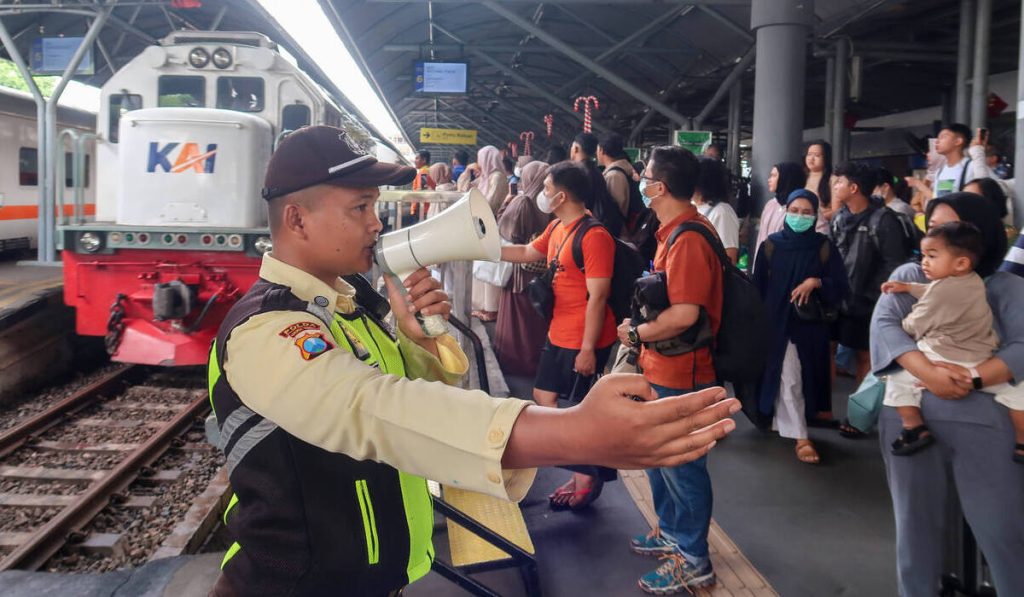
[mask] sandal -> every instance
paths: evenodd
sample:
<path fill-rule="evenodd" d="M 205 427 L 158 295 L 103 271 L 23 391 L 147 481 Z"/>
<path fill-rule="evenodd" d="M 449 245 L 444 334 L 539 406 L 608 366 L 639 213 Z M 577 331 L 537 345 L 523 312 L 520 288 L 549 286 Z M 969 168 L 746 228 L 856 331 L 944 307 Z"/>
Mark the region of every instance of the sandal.
<path fill-rule="evenodd" d="M 907 456 L 915 453 L 931 445 L 935 440 L 932 434 L 927 426 L 923 424 L 912 428 L 903 428 L 899 436 L 892 444 L 892 454 L 900 456 Z"/>
<path fill-rule="evenodd" d="M 808 464 L 820 464 L 820 456 L 812 442 L 808 440 L 798 440 L 795 449 L 798 460 L 803 463 Z"/>
<path fill-rule="evenodd" d="M 568 510 L 579 511 L 585 509 L 599 497 L 603 489 L 604 482 L 601 479 L 594 477 L 590 487 L 580 489 L 576 489 L 574 479 L 564 485 L 557 490 L 549 498 L 549 506 L 554 510 Z M 570 502 L 574 499 L 578 500 L 575 505 Z M 572 487 L 571 491 L 567 486 L 572 482 Z"/>
<path fill-rule="evenodd" d="M 868 434 L 851 425 L 848 419 L 844 419 L 837 427 L 840 435 L 849 439 L 860 439 L 868 436 Z"/>
<path fill-rule="evenodd" d="M 1015 449 L 1013 459 L 1016 463 L 1020 464 L 1024 464 L 1024 443 L 1015 443 Z"/>

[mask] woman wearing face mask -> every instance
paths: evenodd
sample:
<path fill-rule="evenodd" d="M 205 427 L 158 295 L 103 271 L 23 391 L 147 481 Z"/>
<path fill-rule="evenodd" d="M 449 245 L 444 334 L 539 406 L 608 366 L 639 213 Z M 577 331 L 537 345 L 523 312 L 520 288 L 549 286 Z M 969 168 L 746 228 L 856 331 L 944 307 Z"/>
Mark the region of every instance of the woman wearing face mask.
<path fill-rule="evenodd" d="M 797 189 L 788 196 L 782 230 L 768 236 L 757 252 L 753 278 L 763 297 L 769 324 L 767 362 L 758 394 L 758 410 L 782 437 L 796 440 L 796 455 L 802 463 L 817 464 L 821 459 L 807 434 L 807 423 L 819 413 L 831 411 L 831 389 L 829 355 L 829 324 L 820 317 L 821 309 L 838 305 L 849 291 L 847 278 L 841 255 L 826 236 L 815 231 L 819 205 L 817 196 L 809 190 Z"/>
<path fill-rule="evenodd" d="M 538 315 L 531 304 L 526 289 L 535 275 L 518 264 L 514 268 L 509 284 L 502 290 L 494 339 L 494 349 L 504 374 L 532 377 L 536 374 L 537 365 L 547 330 L 547 322 Z M 528 163 L 520 169 L 519 193 L 506 202 L 499 211 L 497 220 L 500 234 L 505 241 L 521 245 L 528 243 L 544 231 L 552 217 L 538 209 L 536 202 L 549 168 L 547 163 L 533 161 Z"/>
<path fill-rule="evenodd" d="M 761 214 L 755 250 L 767 239 L 769 235 L 782 230 L 786 211 L 786 202 L 789 195 L 795 190 L 805 187 L 806 177 L 802 167 L 798 164 L 793 162 L 783 162 L 775 165 L 771 170 L 767 182 L 767 187 L 770 194 L 774 199 L 766 202 Z M 827 225 L 818 232 L 827 233 Z"/>

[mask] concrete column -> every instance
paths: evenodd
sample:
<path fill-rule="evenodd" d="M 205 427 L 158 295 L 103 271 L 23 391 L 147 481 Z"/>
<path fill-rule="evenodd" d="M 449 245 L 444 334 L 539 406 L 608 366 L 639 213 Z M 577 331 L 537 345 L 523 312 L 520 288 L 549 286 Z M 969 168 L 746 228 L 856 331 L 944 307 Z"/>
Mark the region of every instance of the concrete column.
<path fill-rule="evenodd" d="M 833 114 L 833 125 L 831 142 L 832 148 L 834 165 L 847 160 L 846 141 L 847 133 L 845 127 L 845 110 L 848 93 L 848 81 L 850 50 L 850 43 L 848 39 L 842 38 L 836 42 L 836 64 L 834 73 Z"/>
<path fill-rule="evenodd" d="M 974 129 L 986 126 L 986 116 L 988 89 L 989 55 L 992 7 L 992 0 L 978 0 L 975 25 L 974 46 L 974 58 L 971 94 L 970 127 Z"/>
<path fill-rule="evenodd" d="M 776 163 L 784 161 L 799 161 L 804 123 L 804 98 L 807 40 L 814 17 L 814 4 L 812 0 L 759 0 L 751 4 L 751 27 L 756 33 L 756 65 L 755 70 L 753 157 L 752 166 L 753 190 L 758 212 L 767 199 L 766 181 L 771 167 Z"/>
<path fill-rule="evenodd" d="M 1024 72 L 1024 42 L 1019 45 L 1018 68 L 1018 95 L 1016 105 L 1016 127 L 1014 159 L 1013 163 L 1015 172 L 1024 167 L 1024 76 L 1019 75 Z M 1015 194 L 1014 211 L 1014 224 L 1019 230 L 1024 224 L 1024 193 L 1019 192 Z M 1020 25 L 1020 39 L 1024 39 L 1024 2 L 1022 2 Z"/>
<path fill-rule="evenodd" d="M 821 138 L 830 142 L 833 136 L 834 118 L 835 71 L 835 59 L 834 55 L 829 55 L 826 60 L 825 85 L 825 97 L 823 135 L 822 133 Z"/>
<path fill-rule="evenodd" d="M 728 113 L 728 145 L 726 153 L 726 160 L 727 166 L 734 176 L 739 176 L 741 168 L 740 151 L 740 142 L 742 118 L 742 80 L 737 80 L 733 85 L 730 91 Z"/>
<path fill-rule="evenodd" d="M 970 115 L 970 93 L 969 88 L 971 75 L 974 22 L 974 5 L 973 0 L 961 0 L 960 11 L 960 20 L 956 80 L 956 93 L 954 107 L 954 122 L 967 123 Z"/>

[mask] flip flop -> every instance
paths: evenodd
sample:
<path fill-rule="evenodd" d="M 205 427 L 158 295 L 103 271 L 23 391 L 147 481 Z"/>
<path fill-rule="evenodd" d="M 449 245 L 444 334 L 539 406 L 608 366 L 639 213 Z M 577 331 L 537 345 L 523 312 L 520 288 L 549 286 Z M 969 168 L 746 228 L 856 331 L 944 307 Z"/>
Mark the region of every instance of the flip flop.
<path fill-rule="evenodd" d="M 838 425 L 838 431 L 841 436 L 850 439 L 861 439 L 867 437 L 868 434 L 852 426 L 848 419 L 844 419 L 843 422 Z"/>
<path fill-rule="evenodd" d="M 816 465 L 820 463 L 820 456 L 813 444 L 809 442 L 802 444 L 797 444 L 795 450 L 798 460 L 803 463 Z"/>

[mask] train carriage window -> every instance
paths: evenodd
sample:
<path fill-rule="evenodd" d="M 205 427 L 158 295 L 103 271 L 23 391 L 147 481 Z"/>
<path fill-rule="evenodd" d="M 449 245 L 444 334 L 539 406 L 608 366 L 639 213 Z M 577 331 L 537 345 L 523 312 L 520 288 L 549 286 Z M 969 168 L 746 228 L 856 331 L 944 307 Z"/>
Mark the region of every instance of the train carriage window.
<path fill-rule="evenodd" d="M 164 75 L 158 78 L 158 107 L 205 107 L 205 77 L 199 76 Z"/>
<path fill-rule="evenodd" d="M 65 166 L 64 170 L 65 180 L 65 187 L 70 188 L 74 187 L 73 168 L 73 154 L 70 152 L 65 152 Z M 90 155 L 86 154 L 85 157 L 84 166 L 83 187 L 88 189 L 90 182 Z"/>
<path fill-rule="evenodd" d="M 19 149 L 19 186 L 38 186 L 38 164 L 37 149 L 23 147 Z"/>
<path fill-rule="evenodd" d="M 310 124 L 311 120 L 311 112 L 308 106 L 301 104 L 292 104 L 284 107 L 282 114 L 282 130 L 291 130 L 293 131 Z"/>
<path fill-rule="evenodd" d="M 217 84 L 217 108 L 245 112 L 259 112 L 263 110 L 264 104 L 264 79 L 257 77 L 225 77 L 218 77 Z"/>
<path fill-rule="evenodd" d="M 109 100 L 109 118 L 108 139 L 113 143 L 117 143 L 119 139 L 119 122 L 122 115 L 129 111 L 137 110 L 142 108 L 142 96 L 137 94 L 112 94 Z"/>

